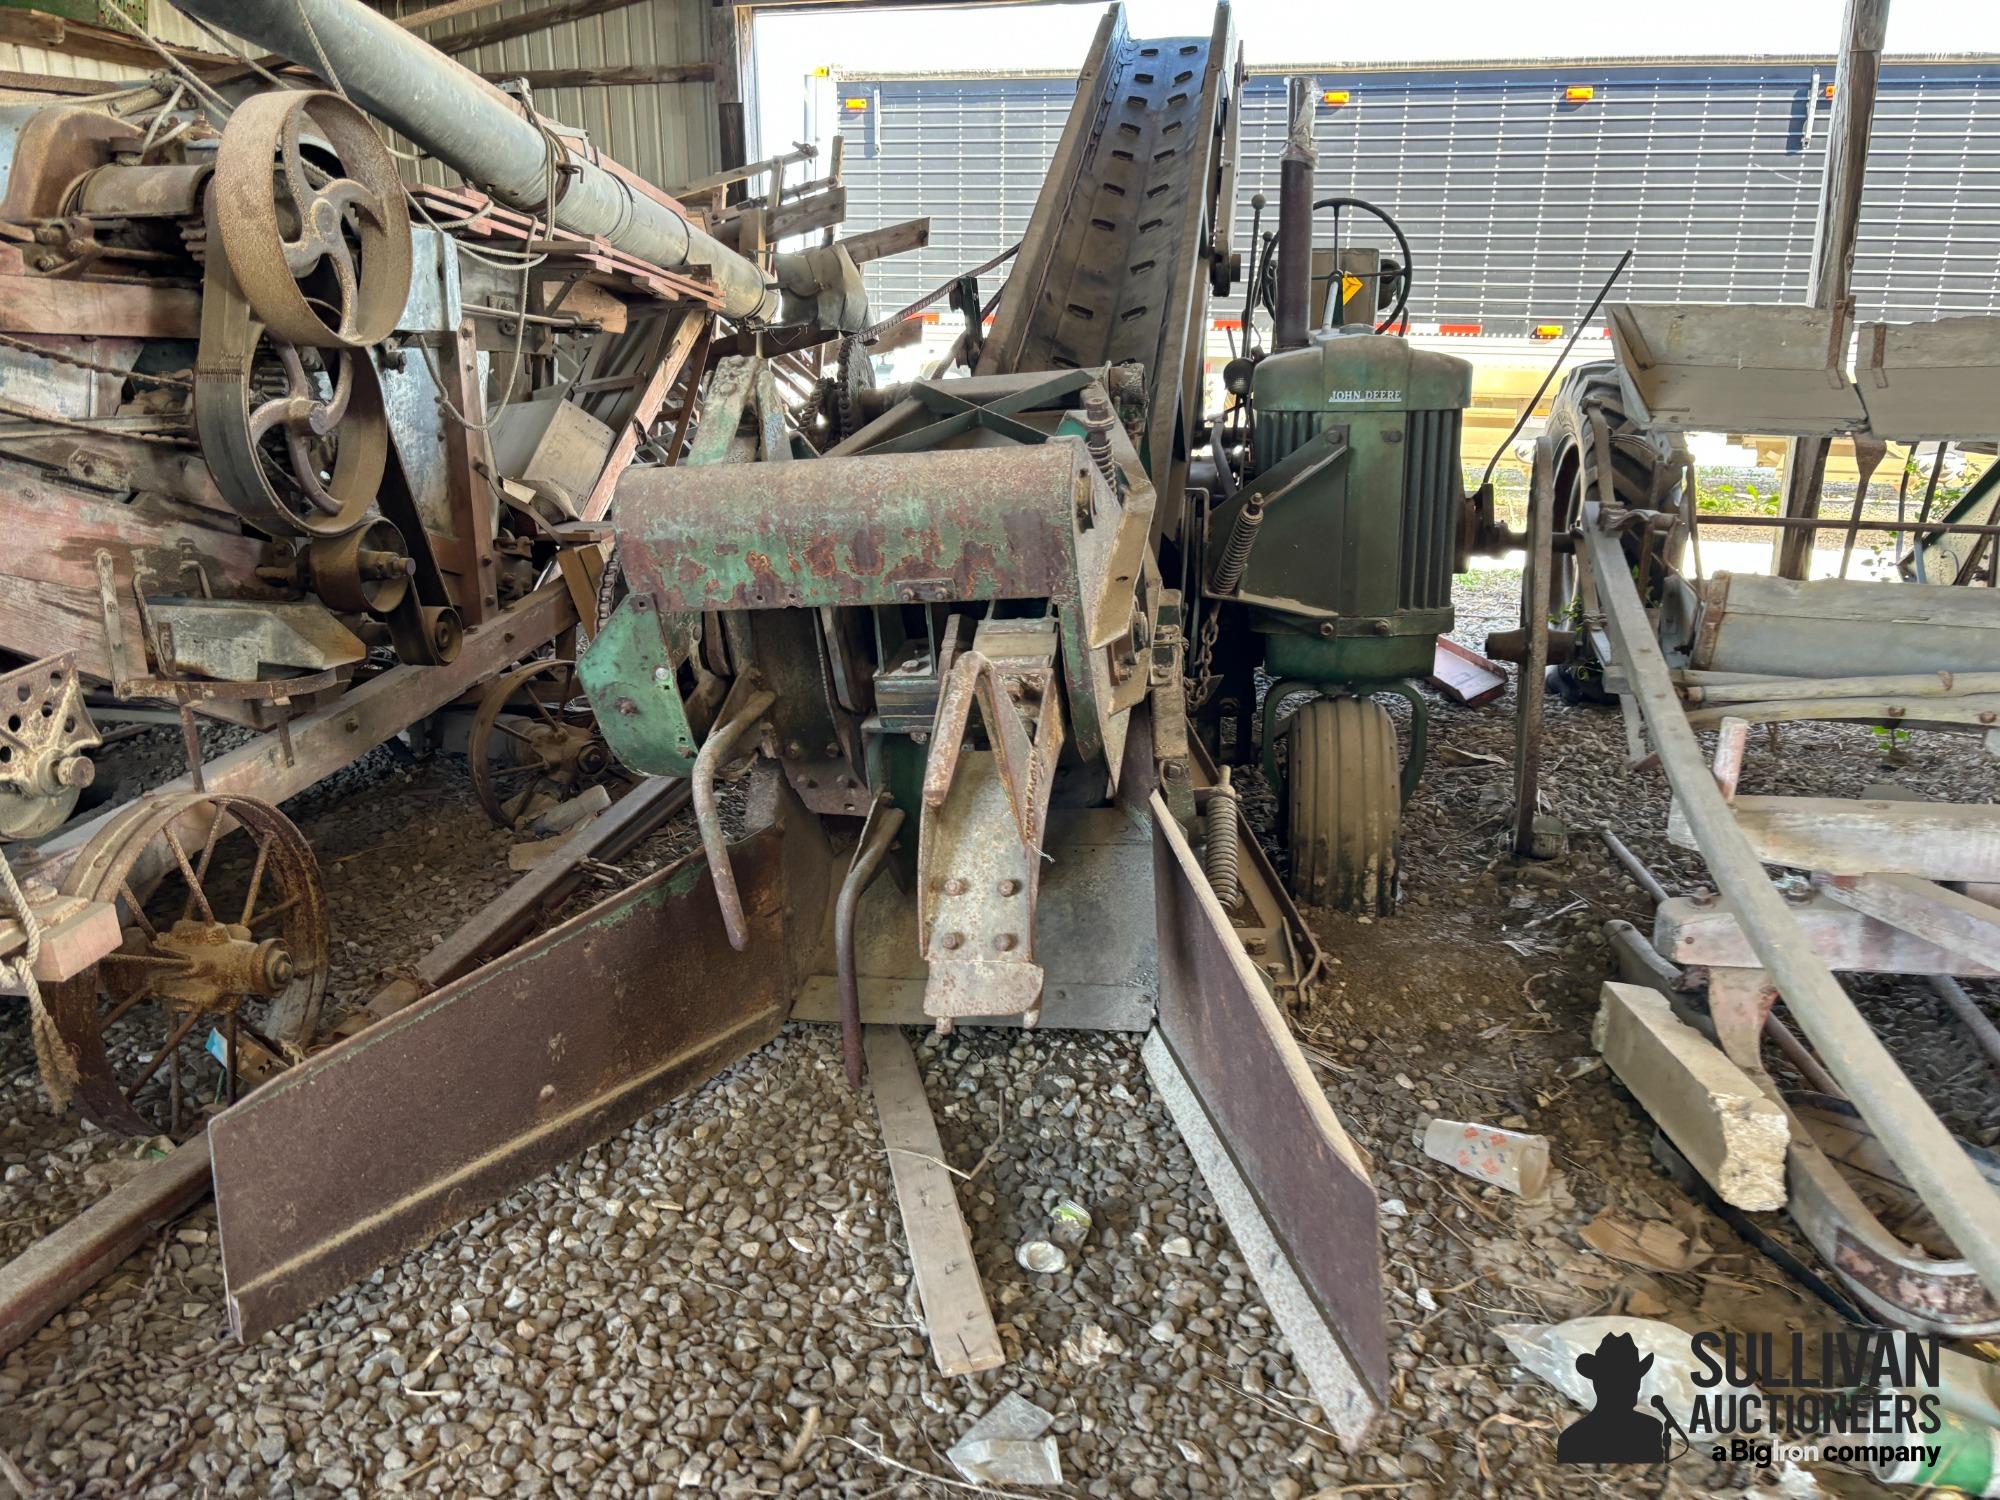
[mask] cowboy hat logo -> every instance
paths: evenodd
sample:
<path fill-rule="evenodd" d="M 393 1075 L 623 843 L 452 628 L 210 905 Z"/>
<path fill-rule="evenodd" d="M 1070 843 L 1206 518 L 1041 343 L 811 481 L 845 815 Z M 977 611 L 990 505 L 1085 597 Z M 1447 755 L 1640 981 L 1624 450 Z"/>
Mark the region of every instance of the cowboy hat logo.
<path fill-rule="evenodd" d="M 1557 1447 L 1557 1462 L 1589 1465 L 1663 1462 L 1669 1458 L 1666 1431 L 1660 1419 L 1636 1410 L 1641 1383 L 1655 1360 L 1650 1353 L 1641 1358 L 1633 1338 L 1627 1333 L 1607 1333 L 1594 1351 L 1577 1355 L 1576 1368 L 1593 1386 L 1597 1398 L 1593 1409 L 1561 1432 Z"/>

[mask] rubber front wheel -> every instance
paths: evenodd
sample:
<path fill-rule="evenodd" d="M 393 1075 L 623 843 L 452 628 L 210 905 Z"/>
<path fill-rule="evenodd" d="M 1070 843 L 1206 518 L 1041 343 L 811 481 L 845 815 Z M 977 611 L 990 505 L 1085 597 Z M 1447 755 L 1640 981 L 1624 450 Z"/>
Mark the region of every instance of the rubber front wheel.
<path fill-rule="evenodd" d="M 1399 759 L 1394 725 L 1386 712 L 1371 699 L 1347 697 L 1313 700 L 1289 718 L 1288 824 L 1292 892 L 1304 904 L 1333 906 L 1351 913 L 1377 915 L 1391 913 L 1396 901 L 1401 800 Z"/>

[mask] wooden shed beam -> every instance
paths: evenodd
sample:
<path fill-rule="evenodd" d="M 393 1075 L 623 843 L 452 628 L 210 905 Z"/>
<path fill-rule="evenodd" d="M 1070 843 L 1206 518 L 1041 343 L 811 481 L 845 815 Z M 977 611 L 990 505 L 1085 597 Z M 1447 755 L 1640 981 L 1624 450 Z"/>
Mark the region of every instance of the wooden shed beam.
<path fill-rule="evenodd" d="M 520 79 L 533 89 L 658 85 L 710 81 L 716 76 L 713 64 L 702 63 L 618 66 L 591 68 L 532 69 L 488 72 L 481 75 L 496 84 Z"/>
<path fill-rule="evenodd" d="M 493 8 L 505 0 L 445 0 L 440 3 L 395 18 L 400 25 L 407 29 L 415 30 L 462 16 Z"/>
<path fill-rule="evenodd" d="M 461 32 L 433 38 L 431 43 L 447 55 L 458 55 L 482 46 L 536 33 L 564 23 L 612 12 L 634 4 L 638 0 L 549 0 L 518 15 L 489 21 Z"/>

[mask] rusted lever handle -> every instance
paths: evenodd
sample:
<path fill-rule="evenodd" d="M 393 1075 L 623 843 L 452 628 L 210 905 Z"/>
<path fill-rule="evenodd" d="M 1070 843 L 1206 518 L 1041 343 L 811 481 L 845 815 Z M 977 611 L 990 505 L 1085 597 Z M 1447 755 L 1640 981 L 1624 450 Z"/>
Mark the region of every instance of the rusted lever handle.
<path fill-rule="evenodd" d="M 761 690 L 750 693 L 727 720 L 711 729 L 695 760 L 690 780 L 697 823 L 730 944 L 739 953 L 747 948 L 747 932 L 742 906 L 716 804 L 715 781 L 717 773 L 733 756 L 735 747 L 777 700 L 773 691 Z"/>

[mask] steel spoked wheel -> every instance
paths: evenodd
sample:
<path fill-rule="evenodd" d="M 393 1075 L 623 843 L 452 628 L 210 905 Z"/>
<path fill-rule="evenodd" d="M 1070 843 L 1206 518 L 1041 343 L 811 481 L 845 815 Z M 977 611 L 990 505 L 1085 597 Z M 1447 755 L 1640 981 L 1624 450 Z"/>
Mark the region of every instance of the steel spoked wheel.
<path fill-rule="evenodd" d="M 625 778 L 603 739 L 570 660 L 554 659 L 526 663 L 495 680 L 483 695 L 466 745 L 476 797 L 490 819 L 501 827 L 517 828 L 599 784 Z"/>
<path fill-rule="evenodd" d="M 181 794 L 143 799 L 113 821 L 79 856 L 64 886 L 64 893 L 115 904 L 124 937 L 91 971 L 51 988 L 44 997 L 78 1074 L 77 1098 L 84 1116 L 103 1128 L 130 1134 L 180 1136 L 213 1105 L 233 1102 L 241 1092 L 252 1045 L 282 1063 L 301 1059 L 315 1031 L 329 970 L 329 926 L 325 896 L 312 850 L 277 808 L 244 796 Z"/>
<path fill-rule="evenodd" d="M 1287 720 L 1289 758 L 1287 797 L 1292 890 L 1299 901 L 1377 916 L 1393 911 L 1397 891 L 1401 802 L 1400 765 L 1393 722 L 1381 707 L 1370 699 L 1344 697 L 1310 701 Z"/>

